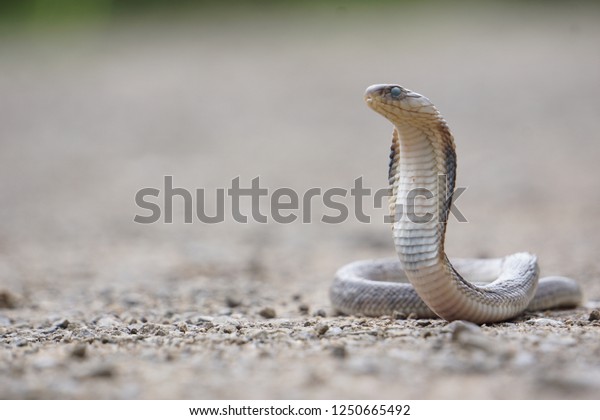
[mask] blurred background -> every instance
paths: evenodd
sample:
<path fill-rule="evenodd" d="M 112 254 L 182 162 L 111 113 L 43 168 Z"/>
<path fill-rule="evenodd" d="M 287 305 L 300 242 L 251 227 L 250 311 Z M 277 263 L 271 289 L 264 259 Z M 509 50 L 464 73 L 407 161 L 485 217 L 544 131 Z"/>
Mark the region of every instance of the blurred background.
<path fill-rule="evenodd" d="M 458 185 L 468 188 L 456 204 L 469 223 L 450 222 L 447 251 L 452 256 L 497 256 L 525 250 L 539 254 L 543 274 L 558 273 L 579 278 L 589 298 L 599 300 L 600 194 L 600 10 L 594 2 L 491 1 L 475 2 L 360 1 L 246 2 L 73 0 L 0 2 L 0 289 L 12 315 L 32 320 L 70 310 L 82 316 L 120 310 L 121 297 L 144 310 L 196 310 L 211 316 L 226 311 L 225 296 L 243 296 L 246 314 L 251 319 L 267 303 L 282 317 L 298 317 L 295 307 L 286 304 L 299 292 L 312 308 L 329 311 L 327 291 L 336 267 L 354 259 L 393 255 L 390 227 L 383 223 L 384 209 L 365 208 L 374 222 L 365 225 L 352 217 L 353 202 L 347 199 L 351 217 L 339 226 L 317 222 L 325 214 L 336 215 L 315 202 L 312 224 L 235 223 L 226 200 L 226 221 L 219 224 L 185 223 L 177 202 L 174 223 L 136 224 L 135 192 L 144 187 L 163 189 L 164 176 L 172 175 L 176 187 L 206 190 L 208 213 L 214 213 L 214 190 L 229 187 L 236 176 L 245 188 L 258 175 L 264 188 L 290 187 L 300 194 L 311 188 L 352 188 L 355 178 L 363 176 L 366 188 L 385 188 L 391 126 L 362 103 L 364 88 L 375 83 L 397 83 L 429 97 L 445 117 L 455 137 L 458 155 Z M 263 199 L 260 206 L 267 214 L 270 202 Z M 216 389 L 210 396 L 232 396 Z M 271 395 L 265 379 L 263 396 Z"/>

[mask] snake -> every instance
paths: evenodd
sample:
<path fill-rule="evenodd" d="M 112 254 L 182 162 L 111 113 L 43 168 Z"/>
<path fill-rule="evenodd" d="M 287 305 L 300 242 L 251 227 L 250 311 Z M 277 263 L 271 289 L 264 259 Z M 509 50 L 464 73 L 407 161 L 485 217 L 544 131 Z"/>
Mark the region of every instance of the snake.
<path fill-rule="evenodd" d="M 329 294 L 332 306 L 338 313 L 350 315 L 378 316 L 402 314 L 418 318 L 439 317 L 448 321 L 462 320 L 480 324 L 507 321 L 526 312 L 575 307 L 582 303 L 582 291 L 577 282 L 569 277 L 553 276 L 540 278 L 537 257 L 529 252 L 520 252 L 500 258 L 448 258 L 445 252 L 446 229 L 455 189 L 457 162 L 455 142 L 447 123 L 435 106 L 427 97 L 395 84 L 376 84 L 367 88 L 364 98 L 370 108 L 393 124 L 392 142 L 388 173 L 390 193 L 389 204 L 393 236 L 397 258 L 385 258 L 352 262 L 337 270 Z"/>

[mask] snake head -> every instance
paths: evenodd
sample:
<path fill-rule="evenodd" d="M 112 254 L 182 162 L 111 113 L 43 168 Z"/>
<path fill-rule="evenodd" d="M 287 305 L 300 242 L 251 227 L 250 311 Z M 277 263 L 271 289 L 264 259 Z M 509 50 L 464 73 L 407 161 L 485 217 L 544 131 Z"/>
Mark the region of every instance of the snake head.
<path fill-rule="evenodd" d="M 424 96 L 395 84 L 377 84 L 368 87 L 365 93 L 364 98 L 370 108 L 379 113 L 394 123 L 406 120 L 408 116 L 414 117 L 417 114 L 437 114 L 437 111 L 429 99 Z"/>

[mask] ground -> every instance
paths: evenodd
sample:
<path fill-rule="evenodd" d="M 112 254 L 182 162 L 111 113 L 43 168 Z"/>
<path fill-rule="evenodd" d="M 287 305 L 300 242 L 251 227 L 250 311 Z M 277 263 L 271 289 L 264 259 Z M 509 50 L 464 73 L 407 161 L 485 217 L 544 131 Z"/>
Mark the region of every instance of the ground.
<path fill-rule="evenodd" d="M 596 10 L 499 9 L 490 11 L 356 10 L 351 8 L 317 12 L 205 17 L 31 33 L 4 34 L 0 40 L 0 197 L 0 398 L 365 398 L 600 398 L 600 323 L 594 310 L 600 306 L 599 218 L 600 88 L 599 15 Z M 208 214 L 214 214 L 216 189 L 230 187 L 237 176 L 245 189 L 257 175 L 263 188 L 290 187 L 301 195 L 311 188 L 351 188 L 359 176 L 370 189 L 385 188 L 390 124 L 366 107 L 361 97 L 368 84 L 395 82 L 429 97 L 442 112 L 455 136 L 458 154 L 458 186 L 468 187 L 456 204 L 468 223 L 449 222 L 447 251 L 450 256 L 499 256 L 523 250 L 537 254 L 543 274 L 560 274 L 576 278 L 584 289 L 586 304 L 574 310 L 526 314 L 509 322 L 477 327 L 446 321 L 336 316 L 328 301 L 328 288 L 338 267 L 353 260 L 394 255 L 390 229 L 383 221 L 384 210 L 365 204 L 371 223 L 361 223 L 354 215 L 355 203 L 346 196 L 350 216 L 342 223 L 324 223 L 321 216 L 338 214 L 314 197 L 308 223 L 297 220 L 290 224 L 233 221 L 230 197 L 225 195 L 225 222 L 184 224 L 181 198 L 176 198 L 173 223 L 136 224 L 133 217 L 149 213 L 135 205 L 135 193 L 144 187 L 159 188 L 163 201 L 167 174 L 176 187 L 205 190 Z M 269 202 L 263 197 L 260 210 L 269 215 Z M 244 200 L 243 212 L 250 214 L 249 200 Z"/>

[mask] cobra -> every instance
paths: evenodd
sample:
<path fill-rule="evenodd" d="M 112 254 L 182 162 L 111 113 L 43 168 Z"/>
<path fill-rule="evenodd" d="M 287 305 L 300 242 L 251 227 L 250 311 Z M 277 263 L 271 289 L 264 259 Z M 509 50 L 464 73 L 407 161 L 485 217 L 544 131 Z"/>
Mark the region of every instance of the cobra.
<path fill-rule="evenodd" d="M 578 306 L 582 301 L 582 293 L 578 284 L 570 278 L 556 276 L 539 279 L 539 270 L 536 256 L 524 252 L 493 259 L 448 259 L 444 249 L 446 229 L 456 178 L 456 154 L 454 140 L 446 122 L 429 99 L 400 85 L 372 85 L 365 91 L 365 99 L 368 106 L 394 125 L 389 169 L 390 197 L 389 206 L 393 221 L 393 238 L 398 258 L 358 261 L 344 266 L 337 271 L 329 294 L 333 307 L 341 313 L 378 316 L 400 312 L 418 317 L 440 317 L 448 321 L 461 319 L 477 323 L 493 323 L 513 318 L 526 311 Z M 428 194 L 414 194 L 424 190 Z"/>

